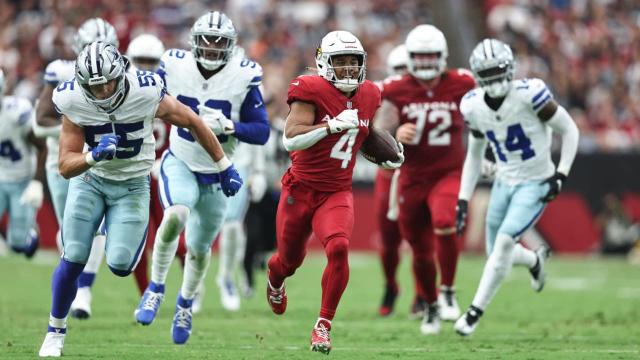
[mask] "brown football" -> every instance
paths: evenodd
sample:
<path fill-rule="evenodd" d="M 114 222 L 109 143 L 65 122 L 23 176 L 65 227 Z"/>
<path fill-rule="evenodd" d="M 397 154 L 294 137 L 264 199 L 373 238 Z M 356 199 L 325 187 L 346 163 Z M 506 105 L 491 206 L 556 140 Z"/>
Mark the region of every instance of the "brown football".
<path fill-rule="evenodd" d="M 381 129 L 371 128 L 368 136 L 363 143 L 360 149 L 363 156 L 368 160 L 374 163 L 379 164 L 389 160 L 394 162 L 399 160 L 398 155 L 399 149 L 395 140 L 389 132 Z"/>

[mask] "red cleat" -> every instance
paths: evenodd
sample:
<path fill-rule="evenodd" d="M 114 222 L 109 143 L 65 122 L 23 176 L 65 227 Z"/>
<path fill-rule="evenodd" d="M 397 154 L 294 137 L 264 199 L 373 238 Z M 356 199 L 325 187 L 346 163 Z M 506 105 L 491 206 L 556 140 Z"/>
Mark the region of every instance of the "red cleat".
<path fill-rule="evenodd" d="M 383 300 L 379 308 L 379 312 L 380 316 L 385 317 L 391 315 L 394 309 L 394 305 L 399 292 L 397 287 L 386 286 L 385 292 Z"/>
<path fill-rule="evenodd" d="M 315 352 L 320 352 L 328 355 L 331 350 L 331 343 L 329 334 L 331 329 L 331 324 L 328 320 L 322 319 L 318 319 L 312 331 L 311 338 L 311 350 Z"/>
<path fill-rule="evenodd" d="M 283 314 L 286 310 L 287 302 L 287 297 L 284 282 L 279 289 L 274 289 L 268 280 L 267 289 L 267 299 L 270 306 L 272 310 L 275 314 L 279 315 Z"/>

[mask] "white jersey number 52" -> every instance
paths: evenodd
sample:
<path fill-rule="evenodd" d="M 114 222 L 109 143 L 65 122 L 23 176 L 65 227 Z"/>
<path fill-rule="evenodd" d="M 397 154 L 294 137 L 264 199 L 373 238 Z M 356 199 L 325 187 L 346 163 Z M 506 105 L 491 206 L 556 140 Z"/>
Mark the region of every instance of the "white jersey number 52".
<path fill-rule="evenodd" d="M 359 129 L 357 128 L 355 129 L 350 129 L 340 137 L 336 143 L 332 148 L 330 155 L 330 157 L 335 159 L 342 160 L 341 168 L 346 168 L 351 160 L 353 156 L 352 152 L 352 148 L 355 143 Z"/>
<path fill-rule="evenodd" d="M 416 119 L 416 135 L 412 144 L 415 145 L 419 144 L 422 137 L 427 120 L 430 123 L 438 124 L 430 130 L 428 134 L 428 144 L 434 146 L 445 146 L 450 145 L 451 141 L 450 133 L 447 130 L 451 127 L 452 123 L 451 113 L 446 110 L 433 110 L 429 111 L 415 111 L 408 114 L 408 118 L 412 119 Z"/>

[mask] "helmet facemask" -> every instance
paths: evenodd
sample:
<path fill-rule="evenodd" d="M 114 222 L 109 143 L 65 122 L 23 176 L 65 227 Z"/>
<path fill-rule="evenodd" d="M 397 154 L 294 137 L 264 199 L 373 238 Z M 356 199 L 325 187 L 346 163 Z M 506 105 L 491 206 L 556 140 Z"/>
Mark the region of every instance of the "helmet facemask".
<path fill-rule="evenodd" d="M 495 66 L 480 70 L 476 69 L 472 69 L 477 80 L 479 86 L 483 88 L 488 95 L 493 98 L 500 98 L 506 96 L 511 87 L 511 81 L 513 77 L 513 63 L 504 61 L 506 62 L 501 62 Z"/>
<path fill-rule="evenodd" d="M 318 49 L 318 57 L 316 62 L 320 75 L 333 84 L 339 90 L 345 92 L 350 92 L 356 90 L 360 84 L 364 82 L 366 75 L 366 53 L 358 51 L 346 51 L 330 54 L 322 54 L 320 49 Z"/>
<path fill-rule="evenodd" d="M 91 90 L 92 86 L 104 84 L 108 82 L 104 77 L 90 79 L 88 84 L 81 84 L 85 97 L 92 103 L 104 111 L 110 111 L 116 107 L 116 105 L 120 103 L 125 93 L 125 79 L 124 74 L 113 80 L 115 84 L 112 94 L 106 98 L 102 99 L 98 98 Z"/>
<path fill-rule="evenodd" d="M 430 80 L 439 76 L 446 69 L 446 59 L 441 52 L 409 52 L 408 66 L 410 73 L 417 78 L 425 80 Z"/>
<path fill-rule="evenodd" d="M 197 34 L 192 36 L 192 41 L 191 45 L 195 60 L 201 64 L 204 69 L 211 70 L 215 70 L 226 64 L 231 57 L 235 46 L 235 39 L 217 34 Z"/>

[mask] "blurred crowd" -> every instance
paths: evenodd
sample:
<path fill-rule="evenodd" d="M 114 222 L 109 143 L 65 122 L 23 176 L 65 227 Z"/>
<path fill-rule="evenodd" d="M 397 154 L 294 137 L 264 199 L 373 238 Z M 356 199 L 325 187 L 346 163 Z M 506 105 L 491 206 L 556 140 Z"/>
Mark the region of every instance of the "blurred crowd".
<path fill-rule="evenodd" d="M 259 62 L 264 68 L 265 96 L 270 103 L 269 111 L 272 119 L 281 118 L 287 114 L 286 93 L 289 81 L 298 75 L 307 72 L 306 67 L 314 67 L 315 48 L 324 34 L 333 29 L 346 29 L 358 34 L 368 52 L 368 78 L 381 80 L 385 75 L 386 56 L 392 47 L 404 41 L 404 36 L 413 26 L 429 21 L 429 14 L 424 6 L 419 6 L 419 1 L 369 0 L 356 0 L 347 2 L 310 0 L 303 1 L 249 0 L 220 1 L 152 0 L 132 1 L 116 0 L 108 1 L 86 0 L 22 0 L 18 1 L 0 0 L 0 66 L 5 69 L 10 81 L 9 90 L 32 99 L 36 98 L 42 82 L 42 71 L 48 62 L 57 58 L 75 58 L 69 47 L 75 30 L 87 17 L 101 16 L 113 24 L 118 32 L 121 50 L 125 51 L 130 39 L 143 32 L 150 32 L 159 36 L 167 48 L 188 48 L 189 30 L 195 19 L 210 9 L 220 9 L 228 14 L 239 32 L 239 45 L 244 47 L 250 58 Z"/>
<path fill-rule="evenodd" d="M 597 151 L 614 152 L 640 151 L 640 1 L 631 0 L 485 0 L 489 35 L 505 40 L 512 45 L 517 56 L 517 77 L 524 76 L 545 78 L 559 102 L 569 109 L 581 132 L 580 151 L 584 153 Z"/>
<path fill-rule="evenodd" d="M 313 67 L 315 46 L 326 32 L 338 28 L 352 31 L 359 36 L 368 52 L 368 78 L 376 81 L 385 77 L 385 58 L 392 47 L 402 42 L 407 32 L 416 25 L 433 20 L 429 8 L 420 0 L 352 0 L 348 1 L 328 0 L 243 0 L 225 1 L 149 0 L 132 1 L 68 0 L 0 0 L 0 65 L 8 76 L 9 91 L 35 100 L 42 84 L 42 73 L 47 63 L 56 58 L 75 58 L 70 48 L 75 30 L 86 18 L 100 15 L 117 28 L 121 50 L 125 51 L 130 39 L 141 33 L 150 32 L 159 36 L 168 48 L 188 48 L 188 31 L 195 19 L 209 9 L 221 9 L 229 15 L 239 32 L 239 43 L 253 60 L 258 61 L 264 68 L 265 96 L 268 102 L 270 115 L 276 128 L 287 112 L 286 91 L 289 80 Z M 581 129 L 580 151 L 584 153 L 598 151 L 625 152 L 640 151 L 640 5 L 636 0 L 484 0 L 488 33 L 512 44 L 518 59 L 517 76 L 540 77 L 548 82 L 558 100 L 568 108 Z"/>

